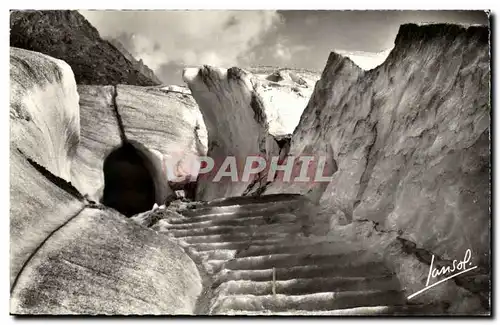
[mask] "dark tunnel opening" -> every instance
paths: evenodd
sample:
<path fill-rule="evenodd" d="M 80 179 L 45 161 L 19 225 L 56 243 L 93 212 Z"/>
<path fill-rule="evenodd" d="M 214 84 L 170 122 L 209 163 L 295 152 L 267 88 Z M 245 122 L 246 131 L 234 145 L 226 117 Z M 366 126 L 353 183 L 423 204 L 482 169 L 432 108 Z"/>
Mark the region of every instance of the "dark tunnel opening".
<path fill-rule="evenodd" d="M 105 205 L 111 207 L 128 217 L 151 209 L 155 202 L 155 186 L 153 178 L 147 167 L 147 162 L 137 149 L 130 144 L 125 144 L 111 153 L 105 160 L 103 169 L 104 173 L 104 189 L 101 201 Z"/>

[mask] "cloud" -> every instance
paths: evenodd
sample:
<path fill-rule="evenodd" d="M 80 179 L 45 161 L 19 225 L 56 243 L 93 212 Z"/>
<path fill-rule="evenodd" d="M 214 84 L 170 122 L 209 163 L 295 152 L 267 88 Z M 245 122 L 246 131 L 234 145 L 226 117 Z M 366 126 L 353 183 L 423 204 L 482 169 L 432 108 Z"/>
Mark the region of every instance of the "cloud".
<path fill-rule="evenodd" d="M 392 49 L 388 49 L 380 52 L 373 52 L 353 51 L 335 50 L 335 52 L 344 56 L 348 57 L 357 65 L 361 68 L 365 70 L 369 70 L 374 68 L 378 66 L 384 62 L 388 56 Z"/>
<path fill-rule="evenodd" d="M 247 56 L 251 54 L 251 49 L 261 43 L 263 37 L 282 22 L 280 15 L 275 11 L 80 11 L 91 24 L 97 28 L 103 38 L 118 38 L 131 53 L 137 58 L 141 58 L 153 71 L 170 71 L 170 67 L 163 70 L 162 66 L 170 63 L 190 65 L 210 64 L 225 67 L 231 67 L 247 61 Z M 168 76 L 158 76 L 163 79 Z"/>
<path fill-rule="evenodd" d="M 291 61 L 294 56 L 298 53 L 302 51 L 306 51 L 308 48 L 305 46 L 297 45 L 293 45 L 293 46 L 288 44 L 289 42 L 285 39 L 279 39 L 275 45 L 273 51 L 272 55 L 274 58 L 283 62 Z"/>
<path fill-rule="evenodd" d="M 167 84 L 183 82 L 179 71 L 185 66 L 196 66 L 208 64 L 227 68 L 233 66 L 247 67 L 265 65 L 280 67 L 303 68 L 321 71 L 324 67 L 330 52 L 334 51 L 347 56 L 364 69 L 372 69 L 384 61 L 389 51 L 378 52 L 392 46 L 400 24 L 410 22 L 436 21 L 442 22 L 449 21 L 464 23 L 488 23 L 487 15 L 483 12 L 429 11 L 330 11 L 326 10 L 254 11 L 174 11 L 80 11 L 95 26 L 104 38 L 118 38 L 128 51 L 137 58 L 142 58 L 161 80 Z"/>

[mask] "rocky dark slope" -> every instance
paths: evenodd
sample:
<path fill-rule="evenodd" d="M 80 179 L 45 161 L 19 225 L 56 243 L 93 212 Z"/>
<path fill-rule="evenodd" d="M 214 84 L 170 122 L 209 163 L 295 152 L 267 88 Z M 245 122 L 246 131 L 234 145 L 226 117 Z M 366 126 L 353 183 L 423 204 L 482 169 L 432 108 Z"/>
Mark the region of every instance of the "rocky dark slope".
<path fill-rule="evenodd" d="M 136 67 L 136 63 L 130 61 L 112 44 L 101 38 L 97 30 L 77 11 L 59 10 L 44 10 L 42 11 L 12 11 L 10 15 L 10 46 L 40 52 L 65 61 L 71 66 L 78 84 L 97 85 L 126 84 L 133 85 L 148 86 L 160 84 L 157 79 L 143 73 Z"/>

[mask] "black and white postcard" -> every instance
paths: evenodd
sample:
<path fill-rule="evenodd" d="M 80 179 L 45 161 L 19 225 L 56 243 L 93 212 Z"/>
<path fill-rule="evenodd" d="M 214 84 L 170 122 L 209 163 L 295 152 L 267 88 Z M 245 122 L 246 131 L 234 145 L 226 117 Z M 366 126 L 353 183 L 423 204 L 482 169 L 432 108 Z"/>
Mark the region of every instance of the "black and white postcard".
<path fill-rule="evenodd" d="M 372 316 L 492 316 L 491 151 L 491 11 L 190 10 L 10 10 L 10 315 L 103 315 Z"/>

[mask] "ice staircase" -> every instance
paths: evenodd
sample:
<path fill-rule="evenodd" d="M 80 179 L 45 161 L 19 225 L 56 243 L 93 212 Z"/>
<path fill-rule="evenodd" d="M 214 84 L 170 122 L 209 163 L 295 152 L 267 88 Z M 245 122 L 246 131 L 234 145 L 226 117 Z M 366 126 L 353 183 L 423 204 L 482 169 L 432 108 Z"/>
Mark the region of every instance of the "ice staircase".
<path fill-rule="evenodd" d="M 304 197 L 292 194 L 279 194 L 257 197 L 233 197 L 180 207 L 175 211 L 159 210 L 150 216 L 149 226 L 174 238 L 186 251 L 197 264 L 204 277 L 204 292 L 198 301 L 197 314 L 258 315 L 392 315 L 439 314 L 439 306 L 409 304 L 396 276 L 377 254 L 360 245 L 347 244 L 338 239 L 310 234 L 308 227 L 310 223 Z"/>

